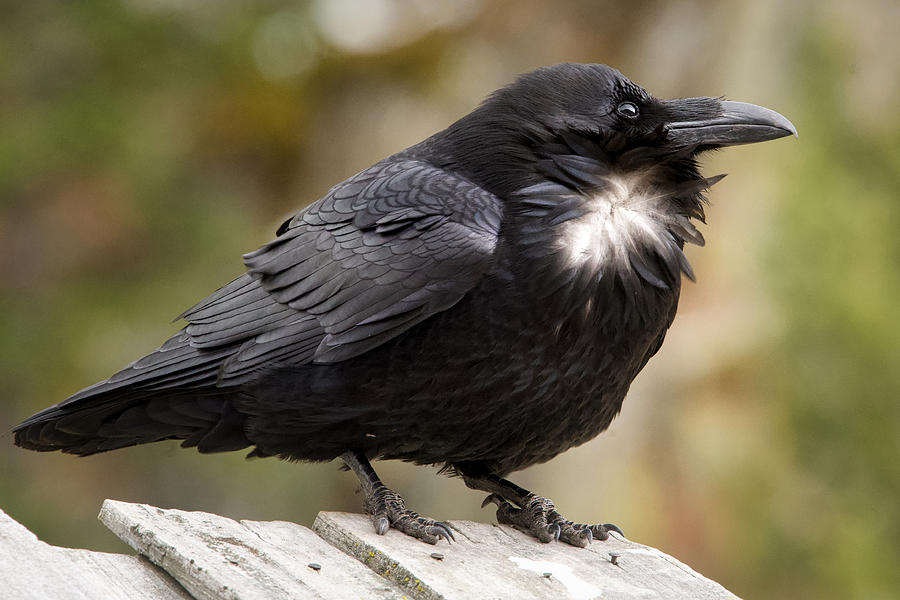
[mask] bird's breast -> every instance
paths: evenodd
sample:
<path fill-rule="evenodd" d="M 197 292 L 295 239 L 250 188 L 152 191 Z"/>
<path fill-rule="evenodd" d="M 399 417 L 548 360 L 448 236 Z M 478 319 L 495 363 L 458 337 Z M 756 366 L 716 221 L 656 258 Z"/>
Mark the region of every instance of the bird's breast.
<path fill-rule="evenodd" d="M 643 182 L 639 175 L 610 177 L 602 189 L 583 196 L 580 214 L 563 222 L 557 227 L 556 244 L 562 252 L 566 266 L 574 268 L 599 268 L 611 266 L 618 268 L 631 268 L 630 257 L 637 252 L 651 252 L 665 249 L 671 237 L 667 228 L 667 200 L 665 195 Z"/>

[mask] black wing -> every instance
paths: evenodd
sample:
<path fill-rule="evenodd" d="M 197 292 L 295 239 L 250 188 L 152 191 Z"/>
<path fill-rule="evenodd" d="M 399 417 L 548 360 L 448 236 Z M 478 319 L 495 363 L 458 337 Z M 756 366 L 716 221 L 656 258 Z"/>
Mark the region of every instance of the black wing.
<path fill-rule="evenodd" d="M 341 183 L 283 225 L 276 240 L 245 256 L 248 272 L 181 315 L 190 323 L 180 336 L 179 351 L 164 361 L 159 351 L 134 364 L 143 370 L 128 369 L 110 379 L 124 383 L 139 379 L 144 386 L 152 376 L 154 387 L 189 381 L 194 374 L 208 379 L 213 371 L 219 386 L 237 382 L 264 366 L 338 362 L 359 355 L 391 339 L 431 315 L 455 304 L 475 285 L 491 264 L 501 220 L 501 204 L 495 196 L 455 175 L 420 161 L 387 159 Z"/>
<path fill-rule="evenodd" d="M 449 308 L 475 285 L 490 265 L 500 224 L 500 204 L 498 198 L 461 178 L 420 161 L 387 161 L 381 162 L 334 187 L 326 195 L 284 224 L 277 239 L 244 257 L 249 271 L 181 315 L 189 322 L 185 330 L 160 349 L 109 379 L 109 384 L 162 387 L 235 383 L 267 364 L 289 365 L 339 362 L 365 352 L 393 338 L 434 313 Z"/>
<path fill-rule="evenodd" d="M 248 271 L 181 315 L 189 325 L 156 351 L 126 367 L 107 380 L 79 392 L 68 400 L 76 400 L 125 388 L 160 389 L 236 384 L 263 366 L 337 362 L 357 356 L 397 336 L 424 319 L 457 303 L 478 281 L 491 264 L 500 224 L 502 206 L 495 196 L 460 177 L 420 161 L 387 159 L 333 187 L 327 194 L 281 226 L 277 239 L 244 257 Z"/>
<path fill-rule="evenodd" d="M 478 282 L 491 264 L 501 220 L 501 204 L 495 196 L 455 175 L 419 161 L 388 159 L 332 188 L 327 195 L 281 226 L 278 239 L 244 257 L 249 271 L 183 314 L 189 324 L 157 350 L 110 377 L 35 415 L 15 428 L 17 444 L 41 450 L 62 449 L 82 455 L 175 436 L 205 451 L 240 448 L 248 444 L 223 392 L 265 366 L 339 362 L 373 349 L 435 313 L 453 306 Z"/>
<path fill-rule="evenodd" d="M 318 363 L 333 363 L 356 356 L 388 341 L 424 319 L 455 304 L 475 285 L 491 264 L 500 225 L 501 210 L 498 198 L 461 178 L 424 163 L 412 160 L 380 163 L 333 188 L 328 195 L 283 225 L 279 238 L 244 257 L 249 273 L 271 300 L 296 312 L 298 328 L 305 319 L 323 332 L 310 359 Z M 260 341 L 271 342 L 273 332 Z"/>

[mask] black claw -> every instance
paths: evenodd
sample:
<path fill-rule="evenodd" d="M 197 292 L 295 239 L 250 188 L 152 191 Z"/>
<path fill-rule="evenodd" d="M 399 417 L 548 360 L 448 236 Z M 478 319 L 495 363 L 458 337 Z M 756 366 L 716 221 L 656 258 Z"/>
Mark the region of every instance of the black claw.
<path fill-rule="evenodd" d="M 508 503 L 505 498 L 503 498 L 495 494 L 491 493 L 484 499 L 481 505 L 481 509 L 492 503 L 499 507 L 503 505 Z"/>
<path fill-rule="evenodd" d="M 555 509 L 551 501 L 538 497 L 530 497 L 523 508 L 516 508 L 501 496 L 491 493 L 483 502 L 482 507 L 493 502 L 498 506 L 497 519 L 501 524 L 511 525 L 538 538 L 542 542 L 561 541 L 577 547 L 585 547 L 597 540 L 603 541 L 609 538 L 609 530 L 624 535 L 616 525 L 590 525 L 574 523 L 564 518 Z"/>
<path fill-rule="evenodd" d="M 435 523 L 434 528 L 435 526 L 439 531 L 438 535 L 444 537 L 450 543 L 454 542 L 455 538 L 450 528 L 446 525 L 442 523 Z"/>
<path fill-rule="evenodd" d="M 387 532 L 390 527 L 390 522 L 386 517 L 382 516 L 375 519 L 374 522 L 375 530 L 378 535 L 383 535 Z"/>
<path fill-rule="evenodd" d="M 401 496 L 384 485 L 378 477 L 365 455 L 358 452 L 349 452 L 341 456 L 343 460 L 359 477 L 365 496 L 364 506 L 367 513 L 372 515 L 375 532 L 379 535 L 384 535 L 391 527 L 426 543 L 435 544 L 441 539 L 454 540 L 454 536 L 446 525 L 421 516 L 415 512 L 407 508 Z"/>
<path fill-rule="evenodd" d="M 500 524 L 512 526 L 535 537 L 542 542 L 561 541 L 577 547 L 585 547 L 596 540 L 604 540 L 609 538 L 609 531 L 614 531 L 624 537 L 622 530 L 614 525 L 585 524 L 575 523 L 563 517 L 556 509 L 552 501 L 528 491 L 495 474 L 476 476 L 463 474 L 467 485 L 472 488 L 489 492 L 482 504 L 482 508 L 492 503 L 497 505 L 496 517 Z"/>

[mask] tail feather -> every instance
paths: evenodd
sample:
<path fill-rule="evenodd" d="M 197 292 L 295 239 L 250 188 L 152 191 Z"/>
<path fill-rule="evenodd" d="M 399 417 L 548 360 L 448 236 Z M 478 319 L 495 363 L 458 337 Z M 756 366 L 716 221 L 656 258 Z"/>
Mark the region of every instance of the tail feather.
<path fill-rule="evenodd" d="M 58 451 L 83 456 L 125 447 L 165 440 L 183 440 L 182 446 L 195 447 L 201 452 L 216 452 L 238 450 L 251 445 L 244 433 L 244 416 L 233 409 L 233 403 L 239 394 L 231 390 L 199 389 L 173 392 L 144 390 L 120 396 L 113 402 L 90 403 L 91 399 L 84 399 L 76 405 L 70 404 L 61 410 L 58 405 L 35 415 L 15 428 L 15 443 L 23 448 L 40 451 Z"/>
<path fill-rule="evenodd" d="M 234 346 L 207 350 L 192 347 L 186 332 L 182 331 L 153 353 L 133 363 L 107 380 L 84 389 L 63 401 L 32 416 L 14 428 L 15 444 L 28 449 L 42 451 L 59 451 L 83 456 L 129 446 L 164 440 L 183 440 L 183 446 L 197 447 L 200 452 L 231 451 L 251 445 L 244 435 L 244 418 L 232 405 L 242 395 L 237 387 L 217 387 L 217 376 L 222 362 L 237 351 Z"/>
<path fill-rule="evenodd" d="M 247 403 L 240 388 L 253 379 L 262 366 L 273 362 L 304 363 L 310 360 L 324 333 L 315 319 L 298 313 L 269 296 L 252 275 L 245 273 L 182 315 L 189 324 L 152 353 L 132 363 L 105 381 L 86 388 L 29 418 L 14 429 L 16 443 L 25 448 L 41 451 L 58 451 L 84 455 L 161 440 L 178 439 L 202 452 L 237 450 L 251 445 L 244 433 L 245 417 L 234 408 Z"/>

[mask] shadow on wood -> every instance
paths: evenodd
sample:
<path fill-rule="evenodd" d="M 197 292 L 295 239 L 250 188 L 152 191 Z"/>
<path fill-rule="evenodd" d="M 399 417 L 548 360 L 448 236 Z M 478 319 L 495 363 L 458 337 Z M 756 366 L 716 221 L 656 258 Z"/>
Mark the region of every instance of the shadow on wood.
<path fill-rule="evenodd" d="M 370 599 L 573 599 L 612 598 L 631 599 L 674 598 L 737 600 L 735 595 L 666 554 L 617 536 L 581 549 L 557 543 L 543 544 L 509 527 L 463 521 L 451 522 L 457 542 L 431 547 L 392 530 L 382 537 L 375 534 L 370 519 L 364 515 L 320 512 L 311 529 L 288 522 L 236 521 L 209 513 L 180 511 L 107 500 L 99 519 L 141 556 L 129 556 L 53 547 L 44 543 L 0 511 L 0 578 L 4 583 L 4 597 L 19 599 L 58 598 L 63 599 L 102 598 L 184 600 L 189 598 L 260 600 L 316 598 L 321 600 Z M 609 553 L 617 554 L 614 565 Z"/>

